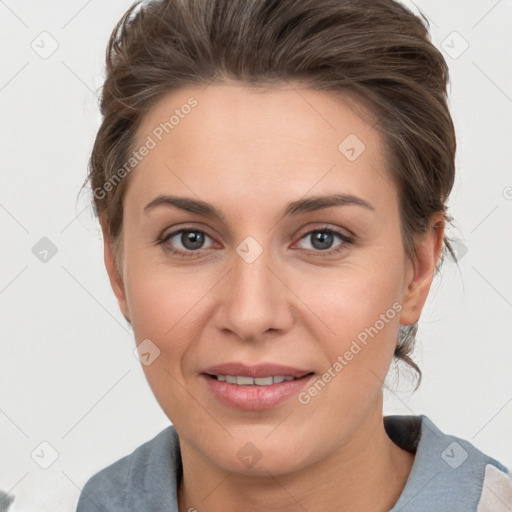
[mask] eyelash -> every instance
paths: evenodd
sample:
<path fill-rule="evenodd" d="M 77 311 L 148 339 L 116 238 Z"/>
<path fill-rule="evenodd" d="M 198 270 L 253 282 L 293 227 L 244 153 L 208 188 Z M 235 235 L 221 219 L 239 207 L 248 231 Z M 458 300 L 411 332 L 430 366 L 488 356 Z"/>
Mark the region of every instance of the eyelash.
<path fill-rule="evenodd" d="M 305 249 L 308 254 L 318 255 L 318 254 L 331 256 L 342 252 L 347 249 L 347 245 L 352 245 L 354 240 L 335 229 L 327 227 L 322 227 L 307 232 L 302 235 L 299 240 L 301 240 L 315 233 L 327 233 L 336 236 L 341 240 L 341 244 L 332 249 L 323 250 Z M 169 246 L 163 245 L 170 239 L 176 235 L 185 232 L 189 232 L 200 233 L 211 238 L 207 233 L 201 230 L 193 228 L 181 228 L 158 239 L 156 244 L 164 246 L 164 250 L 169 253 L 181 257 L 199 257 L 201 254 L 201 249 L 184 251 L 175 249 Z"/>

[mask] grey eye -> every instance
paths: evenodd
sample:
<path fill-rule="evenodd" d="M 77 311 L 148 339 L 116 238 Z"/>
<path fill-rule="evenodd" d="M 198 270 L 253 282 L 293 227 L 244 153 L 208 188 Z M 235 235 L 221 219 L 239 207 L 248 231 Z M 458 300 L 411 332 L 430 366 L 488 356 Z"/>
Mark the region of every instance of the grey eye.
<path fill-rule="evenodd" d="M 183 229 L 170 234 L 165 238 L 165 242 L 178 249 L 178 250 L 193 251 L 200 249 L 206 248 L 208 247 L 203 247 L 207 238 L 211 238 L 205 233 L 198 230 L 185 230 Z"/>
<path fill-rule="evenodd" d="M 328 230 L 315 230 L 317 231 L 312 231 L 303 236 L 300 240 L 310 240 L 309 246 L 304 247 L 302 248 L 308 249 L 312 249 L 321 251 L 331 249 L 336 238 L 340 239 L 341 243 L 337 245 L 341 245 L 344 241 L 341 236 Z"/>

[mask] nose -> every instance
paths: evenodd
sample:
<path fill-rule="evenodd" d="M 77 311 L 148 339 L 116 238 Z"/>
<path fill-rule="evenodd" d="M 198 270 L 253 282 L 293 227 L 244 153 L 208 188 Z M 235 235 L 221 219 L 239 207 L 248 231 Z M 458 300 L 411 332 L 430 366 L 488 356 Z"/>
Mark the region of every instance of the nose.
<path fill-rule="evenodd" d="M 265 249 L 253 261 L 249 258 L 242 257 L 239 253 L 234 253 L 232 269 L 222 281 L 222 285 L 218 295 L 219 303 L 216 311 L 215 324 L 219 330 L 232 333 L 242 340 L 251 341 L 256 341 L 275 336 L 279 332 L 283 333 L 289 329 L 293 323 L 293 294 L 286 284 L 284 278 L 276 269 L 277 265 L 273 265 L 269 249 Z"/>

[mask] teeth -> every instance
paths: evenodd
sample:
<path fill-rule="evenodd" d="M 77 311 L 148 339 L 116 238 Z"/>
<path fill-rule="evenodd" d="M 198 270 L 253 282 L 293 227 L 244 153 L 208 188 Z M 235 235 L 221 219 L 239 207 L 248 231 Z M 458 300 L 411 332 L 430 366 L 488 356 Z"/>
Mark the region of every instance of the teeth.
<path fill-rule="evenodd" d="M 235 381 L 236 384 L 241 385 L 254 385 L 254 378 L 245 376 L 236 376 L 238 377 L 234 377 Z"/>
<path fill-rule="evenodd" d="M 254 378 L 254 384 L 259 385 L 270 385 L 274 383 L 278 383 L 278 381 L 274 379 L 280 379 L 280 377 L 276 377 L 274 378 L 270 376 L 271 377 L 258 378 Z"/>
<path fill-rule="evenodd" d="M 249 386 L 255 385 L 264 386 L 281 383 L 285 381 L 291 381 L 296 379 L 294 377 L 276 376 L 272 376 L 259 378 L 255 378 L 246 376 L 238 376 L 220 375 L 215 376 L 219 381 L 223 382 L 227 382 L 233 384 Z"/>

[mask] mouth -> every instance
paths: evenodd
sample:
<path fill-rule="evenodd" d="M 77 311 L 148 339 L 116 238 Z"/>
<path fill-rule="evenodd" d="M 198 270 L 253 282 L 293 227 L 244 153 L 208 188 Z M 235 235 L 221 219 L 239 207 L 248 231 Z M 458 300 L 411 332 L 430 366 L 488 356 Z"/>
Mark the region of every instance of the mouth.
<path fill-rule="evenodd" d="M 259 377 L 241 376 L 204 374 L 207 376 L 220 382 L 225 382 L 240 386 L 269 386 L 275 384 L 280 384 L 284 382 L 288 382 L 301 379 L 305 377 L 313 374 L 313 371 L 300 377 L 286 376 L 275 376 Z"/>
<path fill-rule="evenodd" d="M 210 367 L 203 370 L 204 373 L 213 377 L 227 377 L 239 379 L 239 378 L 250 377 L 254 379 L 258 379 L 278 378 L 283 377 L 283 379 L 296 378 L 301 378 L 310 373 L 312 373 L 312 369 L 304 369 L 272 363 L 263 363 L 256 365 L 251 365 L 239 362 L 228 362 Z"/>
<path fill-rule="evenodd" d="M 296 395 L 313 379 L 315 372 L 276 365 L 247 366 L 233 363 L 214 367 L 200 374 L 211 396 L 215 398 L 221 403 L 232 408 L 254 411 L 270 409 L 277 407 Z"/>

